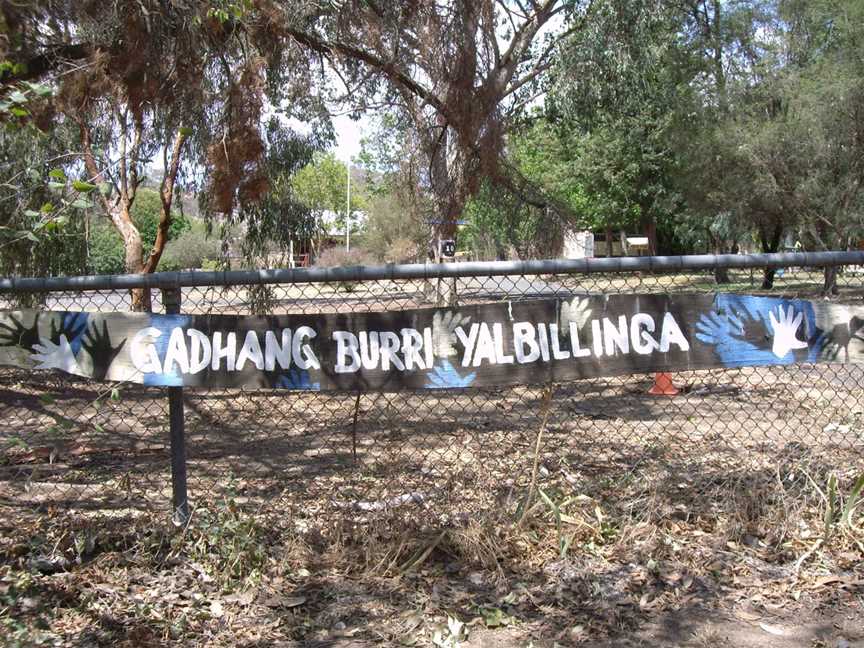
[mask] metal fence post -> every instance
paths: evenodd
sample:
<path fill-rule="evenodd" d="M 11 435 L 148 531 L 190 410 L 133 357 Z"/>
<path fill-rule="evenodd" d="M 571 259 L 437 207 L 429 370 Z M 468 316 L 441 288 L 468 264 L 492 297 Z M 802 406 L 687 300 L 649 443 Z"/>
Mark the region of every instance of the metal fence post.
<path fill-rule="evenodd" d="M 173 521 L 177 526 L 183 526 L 189 521 L 189 509 L 187 489 L 187 475 L 183 393 L 183 387 L 168 387 L 171 464 L 172 486 Z M 179 314 L 181 307 L 181 289 L 176 287 L 162 289 L 162 298 L 166 314 Z"/>

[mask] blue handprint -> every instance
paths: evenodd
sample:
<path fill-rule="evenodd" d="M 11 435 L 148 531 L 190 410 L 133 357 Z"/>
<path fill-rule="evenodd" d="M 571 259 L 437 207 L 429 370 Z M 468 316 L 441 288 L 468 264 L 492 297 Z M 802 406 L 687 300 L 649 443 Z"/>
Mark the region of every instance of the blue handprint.
<path fill-rule="evenodd" d="M 807 301 L 725 294 L 716 296 L 712 311 L 702 315 L 696 324 L 696 338 L 706 344 L 711 345 L 725 366 L 731 367 L 790 364 L 804 359 L 795 352 L 799 349 L 806 350 L 806 360 L 812 362 L 817 359 L 825 342 L 825 336 L 815 323 L 815 314 L 811 303 Z"/>
<path fill-rule="evenodd" d="M 59 344 L 60 336 L 65 335 L 74 354 L 77 356 L 82 346 L 84 332 L 87 328 L 89 318 L 89 314 L 85 312 L 62 312 L 60 316 L 59 329 L 56 320 L 52 320 L 51 325 L 50 340 L 55 344 Z"/>
<path fill-rule="evenodd" d="M 153 339 L 152 343 L 156 351 L 160 366 L 163 366 L 167 352 L 169 341 L 174 328 L 188 329 L 192 323 L 192 318 L 187 315 L 157 315 L 150 315 L 150 326 L 159 330 L 161 334 Z M 163 386 L 183 386 L 184 382 L 183 376 L 176 363 L 172 363 L 169 373 L 143 373 L 143 381 L 144 385 Z"/>
<path fill-rule="evenodd" d="M 310 376 L 308 370 L 295 368 L 290 369 L 287 374 L 280 374 L 276 379 L 274 383 L 274 387 L 297 390 L 305 390 L 320 391 L 320 382 L 311 383 Z"/>
<path fill-rule="evenodd" d="M 476 377 L 476 371 L 465 376 L 461 376 L 452 365 L 449 360 L 443 359 L 427 376 L 430 381 L 424 386 L 431 389 L 441 389 L 464 388 L 468 387 L 472 384 Z"/>

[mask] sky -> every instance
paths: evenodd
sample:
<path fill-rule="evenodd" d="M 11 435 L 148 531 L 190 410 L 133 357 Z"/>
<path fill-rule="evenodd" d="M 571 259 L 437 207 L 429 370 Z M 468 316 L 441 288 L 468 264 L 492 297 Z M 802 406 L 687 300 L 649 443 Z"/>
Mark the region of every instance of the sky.
<path fill-rule="evenodd" d="M 364 118 L 358 121 L 353 121 L 346 115 L 341 115 L 333 118 L 333 123 L 336 136 L 336 144 L 333 150 L 336 157 L 343 162 L 348 162 L 360 153 L 360 140 L 363 135 Z"/>

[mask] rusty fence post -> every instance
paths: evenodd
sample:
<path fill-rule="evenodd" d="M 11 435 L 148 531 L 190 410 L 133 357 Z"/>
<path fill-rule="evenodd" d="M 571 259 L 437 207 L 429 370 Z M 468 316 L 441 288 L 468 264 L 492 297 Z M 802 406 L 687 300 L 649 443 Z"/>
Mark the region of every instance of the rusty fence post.
<path fill-rule="evenodd" d="M 167 387 L 168 395 L 170 435 L 173 519 L 174 525 L 185 526 L 189 519 L 189 507 L 187 489 L 187 474 L 183 387 Z M 179 314 L 181 309 L 181 287 L 162 288 L 162 298 L 166 314 L 173 315 Z"/>

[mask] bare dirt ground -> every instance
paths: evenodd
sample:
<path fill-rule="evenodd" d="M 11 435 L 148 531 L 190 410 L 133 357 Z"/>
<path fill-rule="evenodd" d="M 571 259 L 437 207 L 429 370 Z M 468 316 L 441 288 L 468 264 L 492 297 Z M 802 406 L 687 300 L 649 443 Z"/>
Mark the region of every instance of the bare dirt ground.
<path fill-rule="evenodd" d="M 864 372 L 860 366 L 824 365 L 677 374 L 684 393 L 671 399 L 647 396 L 647 376 L 582 381 L 547 387 L 364 395 L 251 391 L 185 390 L 191 522 L 172 526 L 166 395 L 157 389 L 75 383 L 56 375 L 0 369 L 0 644 L 83 646 L 503 646 L 864 647 L 864 520 L 855 487 L 864 470 Z M 421 284 L 374 282 L 350 288 L 298 286 L 264 295 L 272 312 L 418 307 Z M 710 278 L 604 278 L 467 280 L 459 289 L 465 299 L 494 300 L 504 295 L 570 291 L 705 290 Z M 249 312 L 254 295 L 245 289 L 184 291 L 184 310 L 191 312 Z M 56 295 L 49 308 L 122 308 L 122 294 Z M 818 274 L 782 278 L 784 293 L 812 297 Z M 752 291 L 747 273 L 737 273 L 731 289 Z M 860 281 L 841 300 L 860 304 Z"/>
<path fill-rule="evenodd" d="M 645 376 L 557 385 L 547 408 L 543 388 L 361 396 L 254 392 L 189 391 L 186 400 L 192 522 L 183 530 L 168 525 L 170 495 L 164 397 L 157 390 L 125 389 L 114 395 L 89 384 L 57 381 L 47 391 L 34 377 L 7 371 L 0 387 L 5 449 L 0 481 L 3 620 L 10 645 L 168 645 L 203 645 L 688 646 L 864 646 L 864 539 L 858 514 L 846 525 L 841 510 L 864 467 L 860 368 L 826 366 L 679 374 L 687 393 L 671 399 L 649 398 Z"/>

